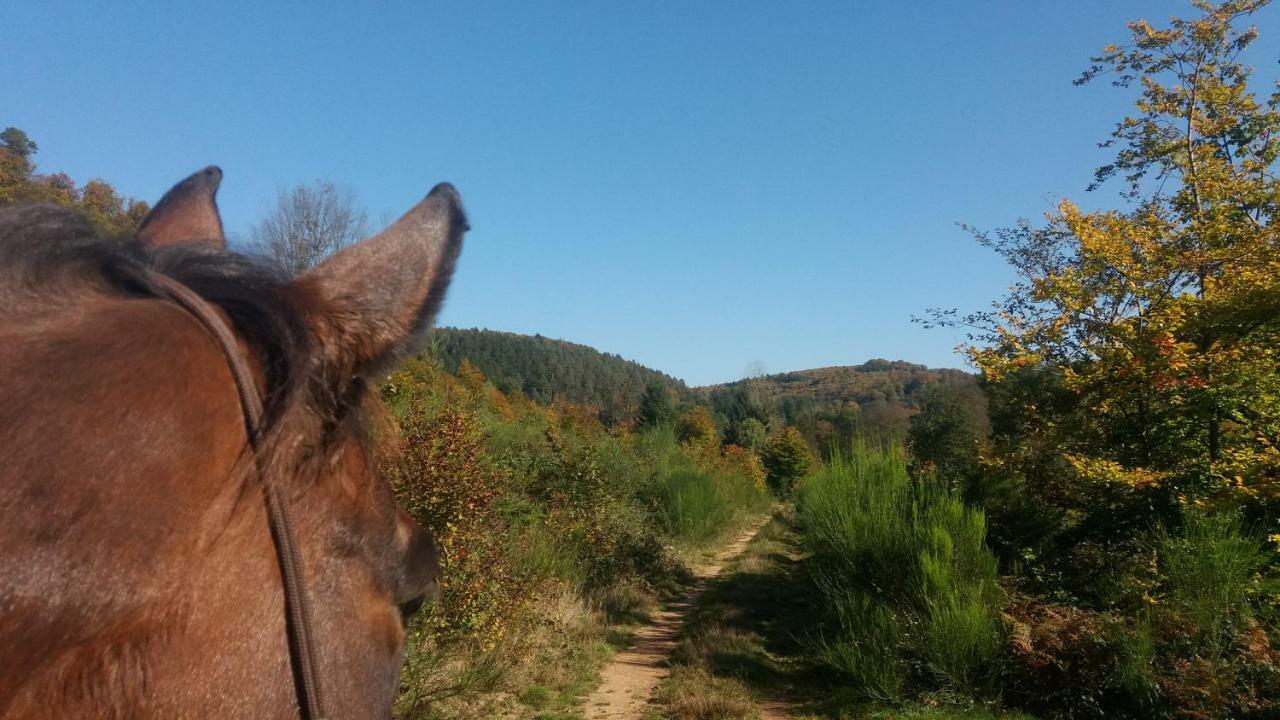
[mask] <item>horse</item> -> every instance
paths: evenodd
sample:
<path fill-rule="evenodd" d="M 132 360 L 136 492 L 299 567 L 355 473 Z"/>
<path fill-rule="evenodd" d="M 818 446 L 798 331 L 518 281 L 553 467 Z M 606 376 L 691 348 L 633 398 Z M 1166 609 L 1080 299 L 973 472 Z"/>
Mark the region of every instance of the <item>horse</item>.
<path fill-rule="evenodd" d="M 262 488 L 272 483 L 291 510 L 303 589 L 309 598 L 315 680 L 324 688 L 327 717 L 387 717 L 398 687 L 408 615 L 436 591 L 436 543 L 398 504 L 380 469 L 394 444 L 393 424 L 378 398 L 377 379 L 419 348 L 444 298 L 468 225 L 459 194 L 442 183 L 395 223 L 294 278 L 228 250 L 215 197 L 223 174 L 212 166 L 175 185 L 157 204 L 132 238 L 100 238 L 82 215 L 50 204 L 0 207 L 0 717 L 298 717 L 306 714 L 290 640 L 282 565 Z M 263 410 L 260 436 L 253 443 L 231 357 L 242 357 Z M 226 349 L 198 316 L 164 289 L 185 287 L 231 331 Z"/>

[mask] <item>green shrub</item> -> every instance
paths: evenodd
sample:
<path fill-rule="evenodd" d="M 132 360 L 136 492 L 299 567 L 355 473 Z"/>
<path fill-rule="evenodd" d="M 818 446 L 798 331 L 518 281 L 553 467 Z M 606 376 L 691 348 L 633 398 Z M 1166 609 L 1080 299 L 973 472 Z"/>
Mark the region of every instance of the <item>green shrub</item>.
<path fill-rule="evenodd" d="M 910 479 L 903 454 L 895 448 L 875 449 L 858 443 L 849 456 L 835 455 L 827 468 L 808 478 L 800 487 L 798 505 L 803 541 L 811 554 L 807 564 L 822 605 L 830 609 L 814 649 L 819 660 L 846 674 L 855 688 L 874 699 L 899 697 L 907 680 L 913 676 L 954 692 L 972 692 L 990 676 L 1002 644 L 995 559 L 985 546 L 985 523 L 982 513 L 967 507 L 939 483 L 916 483 Z"/>
<path fill-rule="evenodd" d="M 713 433 L 693 433 L 686 421 L 686 443 L 678 442 L 673 418 L 635 433 L 606 431 L 590 409 L 558 401 L 548 409 L 498 392 L 473 368 L 457 379 L 428 360 L 413 360 L 391 376 L 382 388 L 400 428 L 399 454 L 388 458 L 386 470 L 403 506 L 434 534 L 442 549 L 440 598 L 415 619 L 406 646 L 406 668 L 397 713 L 408 718 L 491 716 L 488 696 L 500 690 L 552 714 L 581 694 L 606 652 L 611 623 L 640 622 L 655 603 L 655 593 L 673 587 L 683 571 L 670 545 L 697 551 L 736 525 L 744 513 L 762 510 L 769 501 L 756 456 L 736 448 L 722 453 Z M 546 604 L 546 597 L 560 597 L 576 619 L 568 623 Z M 552 671 L 546 664 L 568 663 L 566 671 Z"/>
<path fill-rule="evenodd" d="M 1111 681 L 1125 696 L 1133 699 L 1134 703 L 1143 706 L 1149 706 L 1157 697 L 1159 690 L 1155 671 L 1156 645 L 1153 627 L 1149 613 L 1144 613 L 1130 629 L 1118 624 L 1111 628 L 1116 658 L 1116 666 Z"/>
<path fill-rule="evenodd" d="M 926 540 L 931 546 L 922 551 L 919 558 L 918 592 L 925 606 L 920 644 L 922 658 L 927 668 L 951 688 L 970 688 L 980 681 L 979 673 L 985 672 L 1000 650 L 1001 629 L 991 604 L 994 589 L 995 561 L 990 555 L 966 558 L 957 553 L 957 544 L 954 539 L 978 538 L 977 548 L 981 549 L 982 519 L 980 514 L 965 510 L 957 501 L 950 500 L 938 504 L 941 512 L 960 515 L 969 526 L 952 536 L 954 530 L 937 523 L 930 528 Z M 988 561 L 991 568 L 980 567 Z"/>
<path fill-rule="evenodd" d="M 682 541 L 697 543 L 715 537 L 722 528 L 730 512 L 726 502 L 718 490 L 715 479 L 709 474 L 691 468 L 678 471 L 663 478 L 663 511 L 666 530 L 674 537 Z"/>
<path fill-rule="evenodd" d="M 903 628 L 894 614 L 885 605 L 873 601 L 867 595 L 846 590 L 837 597 L 832 594 L 834 587 L 828 584 L 826 595 L 836 613 L 835 623 L 826 634 L 820 635 L 814 644 L 815 655 L 818 661 L 846 675 L 857 692 L 869 699 L 892 703 L 900 702 L 909 671 L 902 657 Z"/>
<path fill-rule="evenodd" d="M 789 426 L 768 442 L 762 457 L 770 485 L 778 492 L 787 493 L 794 489 L 795 484 L 810 471 L 814 463 L 812 451 L 804 439 L 795 427 Z"/>
<path fill-rule="evenodd" d="M 1237 633 L 1253 615 L 1251 600 L 1261 591 L 1259 575 L 1269 562 L 1261 543 L 1243 534 L 1239 514 L 1230 512 L 1211 514 L 1191 512 L 1186 515 L 1185 530 L 1181 537 L 1164 532 L 1158 545 L 1168 604 L 1185 616 L 1193 625 L 1200 640 L 1209 648 L 1217 652 L 1225 652 Z"/>

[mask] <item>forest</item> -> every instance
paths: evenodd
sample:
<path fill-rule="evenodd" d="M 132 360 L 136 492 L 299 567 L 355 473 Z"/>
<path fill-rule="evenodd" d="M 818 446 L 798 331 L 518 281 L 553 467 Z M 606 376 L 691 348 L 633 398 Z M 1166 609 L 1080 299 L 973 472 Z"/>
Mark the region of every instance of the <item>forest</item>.
<path fill-rule="evenodd" d="M 581 344 L 490 330 L 437 328 L 424 352 L 393 371 L 379 387 L 401 435 L 386 472 L 402 506 L 437 537 L 443 551 L 441 596 L 412 620 L 395 714 L 405 719 L 598 717 L 591 698 L 604 670 L 666 606 L 696 595 L 645 711 L 647 718 L 1280 718 L 1280 157 L 1280 87 L 1263 87 L 1239 55 L 1260 40 L 1249 20 L 1266 1 L 1194 2 L 1195 15 L 1161 22 L 1135 21 L 1087 64 L 1077 84 L 1110 83 L 1133 104 L 1105 142 L 1114 159 L 1096 171 L 1093 187 L 1119 189 L 1116 203 L 1062 200 L 1042 218 L 971 231 L 975 241 L 1002 257 L 1018 279 L 988 310 L 921 309 L 920 325 L 962 329 L 971 372 L 886 360 L 765 375 L 702 387 Z M 106 236 L 129 236 L 148 210 L 101 179 L 77 182 L 37 167 L 37 134 L 10 127 L 0 134 L 0 204 L 35 201 L 77 208 Z M 751 541 L 714 576 L 699 573 L 732 539 L 752 531 Z"/>

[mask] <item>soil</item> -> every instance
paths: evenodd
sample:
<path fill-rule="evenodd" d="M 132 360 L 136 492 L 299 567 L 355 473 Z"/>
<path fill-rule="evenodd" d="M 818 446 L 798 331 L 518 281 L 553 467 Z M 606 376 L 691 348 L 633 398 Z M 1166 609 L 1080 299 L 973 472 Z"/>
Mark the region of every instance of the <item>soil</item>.
<path fill-rule="evenodd" d="M 602 670 L 602 684 L 583 702 L 587 720 L 638 720 L 642 718 L 654 691 L 668 673 L 668 660 L 686 618 L 708 585 L 734 557 L 740 554 L 754 536 L 770 520 L 767 514 L 762 520 L 754 523 L 721 551 L 707 564 L 694 568 L 695 580 L 683 595 L 652 616 L 650 622 L 635 633 L 632 645 L 622 651 Z M 764 719 L 787 717 L 765 709 Z"/>

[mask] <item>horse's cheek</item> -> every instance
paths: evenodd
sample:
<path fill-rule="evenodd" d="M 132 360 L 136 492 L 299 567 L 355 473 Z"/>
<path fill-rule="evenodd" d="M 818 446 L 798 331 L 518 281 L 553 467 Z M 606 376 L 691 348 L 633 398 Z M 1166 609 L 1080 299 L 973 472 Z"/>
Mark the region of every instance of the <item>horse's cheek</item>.
<path fill-rule="evenodd" d="M 362 623 L 364 632 L 368 633 L 371 645 L 380 653 L 386 653 L 387 656 L 398 657 L 405 638 L 405 633 L 398 611 L 385 596 L 379 596 L 375 593 L 362 600 L 360 611 L 357 615 Z"/>

